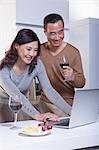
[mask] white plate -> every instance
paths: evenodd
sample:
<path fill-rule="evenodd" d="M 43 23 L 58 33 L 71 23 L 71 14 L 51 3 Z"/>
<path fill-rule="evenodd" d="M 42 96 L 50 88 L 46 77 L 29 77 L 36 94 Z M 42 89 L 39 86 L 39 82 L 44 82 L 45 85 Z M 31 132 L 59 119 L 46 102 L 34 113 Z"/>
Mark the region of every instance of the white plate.
<path fill-rule="evenodd" d="M 21 135 L 32 136 L 43 136 L 48 135 L 52 133 L 52 129 L 50 130 L 43 131 L 39 133 L 33 133 L 21 131 L 19 134 Z"/>

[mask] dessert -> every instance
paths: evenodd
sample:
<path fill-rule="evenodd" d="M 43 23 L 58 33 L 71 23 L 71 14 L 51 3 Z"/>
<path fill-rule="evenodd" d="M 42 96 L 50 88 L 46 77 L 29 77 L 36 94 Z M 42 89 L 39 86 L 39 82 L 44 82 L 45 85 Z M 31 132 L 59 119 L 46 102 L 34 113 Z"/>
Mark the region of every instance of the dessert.
<path fill-rule="evenodd" d="M 44 123 L 40 123 L 36 125 L 29 125 L 26 127 L 24 127 L 22 132 L 25 134 L 30 134 L 31 135 L 36 134 L 40 135 L 38 134 L 48 133 L 46 134 L 51 133 L 52 125 L 50 124 L 49 123 L 46 119 L 45 121 L 42 122 Z"/>
<path fill-rule="evenodd" d="M 34 125 L 36 126 L 32 125 L 29 125 L 31 126 L 28 126 L 24 128 L 23 127 L 23 132 L 28 133 L 38 133 L 42 132 L 42 128 L 39 126 Z"/>

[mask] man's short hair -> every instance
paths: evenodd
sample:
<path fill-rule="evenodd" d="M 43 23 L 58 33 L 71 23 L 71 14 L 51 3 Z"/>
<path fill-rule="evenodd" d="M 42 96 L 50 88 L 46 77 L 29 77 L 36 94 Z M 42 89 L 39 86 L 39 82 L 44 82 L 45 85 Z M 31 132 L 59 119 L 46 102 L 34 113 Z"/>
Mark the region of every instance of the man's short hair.
<path fill-rule="evenodd" d="M 62 21 L 63 25 L 64 28 L 64 21 L 61 15 L 53 13 L 48 15 L 44 18 L 43 25 L 44 23 L 44 29 L 48 28 L 47 27 L 47 24 L 50 23 L 55 23 L 59 21 L 60 19 Z"/>

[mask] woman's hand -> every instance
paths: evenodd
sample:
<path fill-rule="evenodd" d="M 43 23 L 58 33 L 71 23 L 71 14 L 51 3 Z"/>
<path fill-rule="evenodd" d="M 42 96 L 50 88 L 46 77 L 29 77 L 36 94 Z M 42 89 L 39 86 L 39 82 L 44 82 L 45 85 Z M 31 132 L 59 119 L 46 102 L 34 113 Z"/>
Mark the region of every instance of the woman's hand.
<path fill-rule="evenodd" d="M 56 115 L 52 113 L 48 112 L 49 113 L 38 114 L 37 113 L 34 117 L 35 120 L 42 121 L 46 121 L 44 120 L 49 119 L 53 121 L 59 121 L 59 117 Z"/>

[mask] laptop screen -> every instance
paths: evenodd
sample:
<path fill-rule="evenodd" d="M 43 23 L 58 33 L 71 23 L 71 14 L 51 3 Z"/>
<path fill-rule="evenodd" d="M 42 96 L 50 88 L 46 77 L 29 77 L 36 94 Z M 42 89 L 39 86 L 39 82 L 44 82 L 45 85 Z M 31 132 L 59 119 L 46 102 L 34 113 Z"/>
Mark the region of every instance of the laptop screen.
<path fill-rule="evenodd" d="M 75 95 L 72 108 L 71 115 L 69 119 L 68 117 L 63 119 L 62 119 L 58 122 L 52 122 L 52 125 L 56 126 L 54 127 L 68 128 L 72 128 L 80 126 L 89 124 L 95 122 L 97 118 L 99 109 L 99 89 L 84 89 L 82 90 L 77 90 L 75 93 Z"/>

